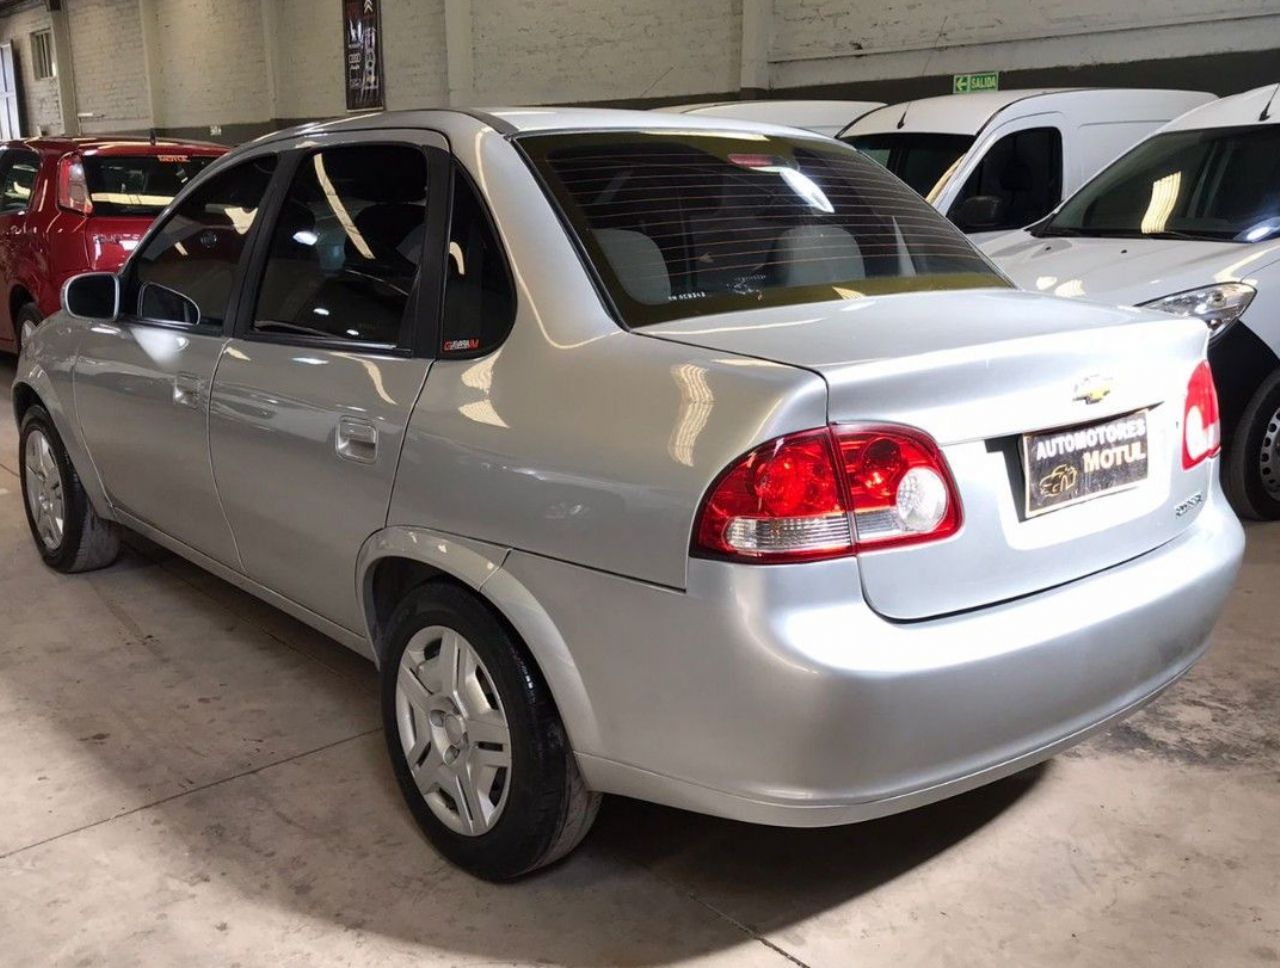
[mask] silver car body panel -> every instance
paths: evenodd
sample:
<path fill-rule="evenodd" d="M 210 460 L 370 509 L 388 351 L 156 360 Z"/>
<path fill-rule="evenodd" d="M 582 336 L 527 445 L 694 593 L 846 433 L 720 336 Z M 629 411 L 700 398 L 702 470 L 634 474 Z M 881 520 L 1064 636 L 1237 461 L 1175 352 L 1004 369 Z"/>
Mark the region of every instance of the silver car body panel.
<path fill-rule="evenodd" d="M 92 322 L 55 316 L 26 348 L 15 387 L 44 396 L 99 509 L 376 660 L 380 636 L 369 576 L 388 559 L 406 559 L 458 580 L 486 598 L 524 639 L 546 679 L 591 786 L 747 820 L 804 825 L 845 822 L 923 803 L 1033 762 L 1141 703 L 1181 674 L 1200 652 L 1240 561 L 1243 536 L 1216 486 L 1216 459 L 1167 478 L 1174 428 L 1164 425 L 1163 463 L 1145 493 L 1153 518 L 1131 541 L 1118 518 L 1141 509 L 1119 494 L 1045 516 L 1047 530 L 1081 531 L 1058 549 L 1064 571 L 1040 564 L 1022 585 L 1004 557 L 997 493 L 1010 487 L 981 441 L 1092 417 L 1056 390 L 1103 364 L 1117 387 L 1097 415 L 1162 401 L 1179 412 L 1187 375 L 1204 350 L 1179 322 L 1011 293 L 917 294 L 726 315 L 627 333 L 608 316 L 564 229 L 505 132 L 594 127 L 775 131 L 766 125 L 640 113 L 527 108 L 488 119 L 446 111 L 352 117 L 258 140 L 252 152 L 420 127 L 441 133 L 487 198 L 516 280 L 515 328 L 500 350 L 478 360 L 394 360 L 237 340 L 227 346 L 212 377 L 213 482 L 228 511 L 210 515 L 246 541 L 243 563 L 223 564 L 148 504 L 132 513 L 91 486 L 102 448 L 128 431 L 88 420 L 84 445 L 69 377 Z M 689 557 L 691 525 L 701 496 L 728 462 L 762 441 L 831 420 L 912 421 L 937 435 L 959 478 L 973 544 L 959 562 L 939 545 L 803 565 L 751 566 Z M 350 462 L 336 453 L 338 420 L 370 406 L 389 463 Z M 1010 586 L 960 594 L 977 561 L 1001 573 Z M 110 360 L 106 332 L 87 365 L 122 383 L 129 359 Z M 158 436 L 146 472 L 167 475 L 176 424 Z M 1091 559 L 1090 543 L 1116 530 L 1126 560 Z M 904 577 L 936 588 L 932 596 L 895 598 Z M 1174 507 L 1184 490 L 1201 493 L 1201 504 L 1179 518 Z"/>

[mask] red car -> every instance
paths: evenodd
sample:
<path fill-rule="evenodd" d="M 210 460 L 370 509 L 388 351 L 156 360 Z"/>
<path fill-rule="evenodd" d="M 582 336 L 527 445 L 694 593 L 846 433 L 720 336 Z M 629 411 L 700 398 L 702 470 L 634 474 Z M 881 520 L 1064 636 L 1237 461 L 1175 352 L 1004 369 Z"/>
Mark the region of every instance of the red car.
<path fill-rule="evenodd" d="M 157 215 L 193 176 L 228 149 L 213 144 L 77 138 L 37 138 L 0 144 L 0 288 L 0 351 L 19 352 L 24 336 L 59 307 L 61 286 L 71 276 L 88 271 L 117 271 Z"/>

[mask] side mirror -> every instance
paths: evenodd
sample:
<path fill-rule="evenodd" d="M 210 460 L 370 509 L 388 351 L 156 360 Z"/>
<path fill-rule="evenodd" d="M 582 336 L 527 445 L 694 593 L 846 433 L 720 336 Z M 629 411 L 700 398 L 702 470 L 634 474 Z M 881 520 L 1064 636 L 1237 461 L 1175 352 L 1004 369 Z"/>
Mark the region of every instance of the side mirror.
<path fill-rule="evenodd" d="M 116 274 L 105 272 L 91 272 L 74 276 L 65 283 L 62 292 L 62 307 L 70 315 L 76 318 L 110 322 L 118 318 L 120 306 L 120 283 Z"/>
<path fill-rule="evenodd" d="M 1003 218 L 1007 205 L 1003 198 L 993 195 L 975 195 L 964 199 L 951 215 L 952 221 L 963 231 L 979 231 L 998 228 Z"/>
<path fill-rule="evenodd" d="M 147 282 L 140 288 L 138 314 L 144 319 L 167 322 L 174 322 L 195 326 L 202 320 L 199 307 L 193 300 L 181 293 L 156 283 Z"/>

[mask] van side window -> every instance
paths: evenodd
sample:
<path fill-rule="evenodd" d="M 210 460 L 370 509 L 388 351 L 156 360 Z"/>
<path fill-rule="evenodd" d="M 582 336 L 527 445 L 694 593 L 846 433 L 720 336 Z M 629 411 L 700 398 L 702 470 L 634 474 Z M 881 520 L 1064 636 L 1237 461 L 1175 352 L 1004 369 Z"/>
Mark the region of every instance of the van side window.
<path fill-rule="evenodd" d="M 444 306 L 440 353 L 445 356 L 483 354 L 495 348 L 505 340 L 514 320 L 515 294 L 503 252 L 485 207 L 470 179 L 461 170 L 455 169 L 451 221 L 447 257 Z"/>
<path fill-rule="evenodd" d="M 252 159 L 213 176 L 182 201 L 179 206 L 151 236 L 144 249 L 133 260 L 125 305 L 134 309 L 142 319 L 187 324 L 196 323 L 220 325 L 224 319 L 241 255 L 277 163 L 274 155 Z"/>
<path fill-rule="evenodd" d="M 410 145 L 365 145 L 324 149 L 301 160 L 275 226 L 253 323 L 253 331 L 390 346 L 398 344 L 422 254 L 426 226 L 427 160 L 423 150 Z"/>
<path fill-rule="evenodd" d="M 994 231 L 1021 228 L 1047 215 L 1061 200 L 1063 178 L 1061 133 L 1054 126 L 1018 131 L 1005 136 L 992 144 L 952 205 L 948 216 L 965 231 Z M 979 197 L 988 201 L 986 206 L 965 205 L 966 201 Z M 981 221 L 976 221 L 972 214 L 975 210 L 982 212 Z"/>

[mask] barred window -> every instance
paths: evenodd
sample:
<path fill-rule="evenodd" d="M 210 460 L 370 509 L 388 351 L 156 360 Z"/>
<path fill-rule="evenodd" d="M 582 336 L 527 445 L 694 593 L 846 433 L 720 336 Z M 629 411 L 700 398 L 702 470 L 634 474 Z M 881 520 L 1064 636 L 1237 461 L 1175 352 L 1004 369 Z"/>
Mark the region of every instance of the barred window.
<path fill-rule="evenodd" d="M 56 65 L 54 60 L 51 29 L 44 29 L 31 34 L 32 65 L 35 79 L 39 80 L 50 79 L 56 76 Z"/>
<path fill-rule="evenodd" d="M 610 132 L 529 135 L 519 140 L 576 234 L 622 321 L 632 326 L 733 310 L 859 297 L 890 292 L 1008 285 L 945 218 L 879 165 L 844 145 L 826 140 L 712 132 Z"/>

